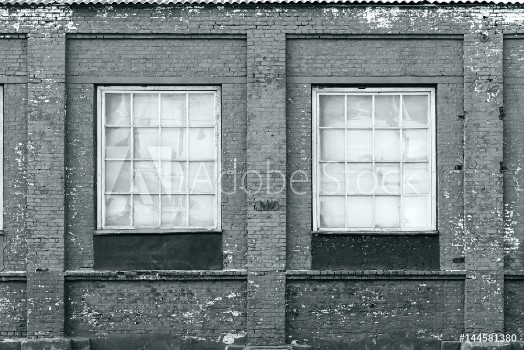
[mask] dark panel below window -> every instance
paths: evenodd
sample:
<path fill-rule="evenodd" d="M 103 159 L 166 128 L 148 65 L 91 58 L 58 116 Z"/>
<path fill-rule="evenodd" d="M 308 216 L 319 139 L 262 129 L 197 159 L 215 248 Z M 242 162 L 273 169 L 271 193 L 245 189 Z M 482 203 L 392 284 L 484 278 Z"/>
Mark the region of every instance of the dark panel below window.
<path fill-rule="evenodd" d="M 312 241 L 312 269 L 373 269 L 392 270 L 401 269 L 424 270 L 439 270 L 439 235 L 412 236 L 386 235 L 382 236 L 368 235 L 342 235 L 314 234 Z"/>
<path fill-rule="evenodd" d="M 94 236 L 94 268 L 107 270 L 222 270 L 222 249 L 221 234 L 217 233 L 187 233 L 189 234 L 120 235 Z"/>

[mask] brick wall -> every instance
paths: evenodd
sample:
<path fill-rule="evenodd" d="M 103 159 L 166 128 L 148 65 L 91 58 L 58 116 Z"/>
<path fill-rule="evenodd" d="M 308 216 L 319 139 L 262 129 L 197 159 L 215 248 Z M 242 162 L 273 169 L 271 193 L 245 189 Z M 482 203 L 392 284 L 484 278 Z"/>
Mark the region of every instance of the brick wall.
<path fill-rule="evenodd" d="M 517 334 L 519 338 L 524 337 L 524 280 L 520 278 L 516 279 L 506 279 L 505 284 L 505 296 L 504 300 L 505 318 L 505 331 L 508 333 Z"/>
<path fill-rule="evenodd" d="M 0 324 L 0 338 L 22 337 L 26 335 L 26 328 L 27 324 L 26 313 L 26 303 L 27 301 L 25 281 L 8 281 L 4 280 L 0 282 L 0 318 L 2 321 Z"/>

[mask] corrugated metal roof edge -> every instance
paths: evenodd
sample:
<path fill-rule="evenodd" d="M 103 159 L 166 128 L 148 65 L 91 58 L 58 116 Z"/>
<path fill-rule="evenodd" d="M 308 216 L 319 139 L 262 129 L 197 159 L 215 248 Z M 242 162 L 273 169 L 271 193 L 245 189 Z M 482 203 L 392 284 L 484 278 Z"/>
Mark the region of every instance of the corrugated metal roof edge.
<path fill-rule="evenodd" d="M 95 4 L 109 5 L 122 4 L 146 4 L 150 5 L 181 4 L 196 4 L 200 5 L 209 4 L 219 5 L 234 4 L 315 4 L 380 4 L 403 5 L 447 5 L 451 4 L 460 5 L 483 5 L 487 4 L 500 5 L 520 5 L 524 4 L 524 0 L 0 0 L 0 5 L 56 5 Z"/>

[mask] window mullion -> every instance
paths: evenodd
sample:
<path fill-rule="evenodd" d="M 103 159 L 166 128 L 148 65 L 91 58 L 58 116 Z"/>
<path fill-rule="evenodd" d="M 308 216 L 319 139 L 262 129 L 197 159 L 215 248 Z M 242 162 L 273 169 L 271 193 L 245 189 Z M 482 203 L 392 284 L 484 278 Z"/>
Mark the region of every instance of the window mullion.
<path fill-rule="evenodd" d="M 135 159 L 134 150 L 135 146 L 134 133 L 135 130 L 134 125 L 134 94 L 130 92 L 130 112 L 129 110 L 130 115 L 131 133 L 130 131 L 131 137 L 131 162 L 130 166 L 131 182 L 131 187 L 130 202 L 131 208 L 130 213 L 131 227 L 134 227 L 134 177 L 135 173 L 134 164 L 134 157 Z"/>
<path fill-rule="evenodd" d="M 186 187 L 186 221 L 185 226 L 189 228 L 189 219 L 190 215 L 189 200 L 190 185 L 189 180 L 189 153 L 190 155 L 189 144 L 190 131 L 189 124 L 189 93 L 186 93 L 186 174 L 187 178 Z"/>
<path fill-rule="evenodd" d="M 376 229 L 376 223 L 375 212 L 376 200 L 375 195 L 376 191 L 377 181 L 375 174 L 375 93 L 372 96 L 372 172 L 373 186 L 374 186 L 372 194 L 372 230 Z"/>
<path fill-rule="evenodd" d="M 403 137 L 403 96 L 404 95 L 400 94 L 399 101 L 400 101 L 399 112 L 399 117 L 400 135 L 399 139 L 400 143 L 400 157 L 399 172 L 400 190 L 399 213 L 399 220 L 400 228 L 404 228 L 404 220 L 403 222 L 404 214 L 404 208 L 403 204 L 404 194 L 403 182 L 404 176 L 404 169 L 403 150 L 404 146 Z"/>
<path fill-rule="evenodd" d="M 348 205 L 347 203 L 348 199 L 348 195 L 345 184 L 346 178 L 346 172 L 348 167 L 347 140 L 348 134 L 347 127 L 348 129 L 347 122 L 347 95 L 344 95 L 344 218 L 345 226 L 346 230 L 348 227 Z"/>
<path fill-rule="evenodd" d="M 160 228 L 162 225 L 162 190 L 161 192 L 162 186 L 162 153 L 161 155 L 162 147 L 162 129 L 161 125 L 162 105 L 161 100 L 162 96 L 159 92 L 158 97 L 158 138 L 159 142 L 158 151 L 158 174 L 159 182 L 158 191 L 159 209 L 158 216 L 159 214 L 158 220 L 158 224 Z"/>

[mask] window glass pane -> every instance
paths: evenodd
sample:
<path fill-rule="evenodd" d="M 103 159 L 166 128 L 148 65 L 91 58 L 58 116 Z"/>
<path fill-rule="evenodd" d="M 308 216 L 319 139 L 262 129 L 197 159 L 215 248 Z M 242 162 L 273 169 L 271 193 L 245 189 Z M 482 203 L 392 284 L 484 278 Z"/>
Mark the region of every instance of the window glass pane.
<path fill-rule="evenodd" d="M 161 158 L 165 160 L 185 160 L 187 157 L 186 149 L 187 149 L 186 128 L 161 128 Z"/>
<path fill-rule="evenodd" d="M 375 171 L 377 182 L 377 187 L 376 194 L 386 194 L 390 195 L 395 194 L 400 194 L 400 164 L 379 164 L 381 163 L 375 165 Z"/>
<path fill-rule="evenodd" d="M 128 193 L 130 192 L 131 178 L 131 161 L 105 161 L 105 192 L 123 192 Z"/>
<path fill-rule="evenodd" d="M 134 162 L 134 191 L 140 193 L 159 193 L 159 163 L 150 161 L 141 161 L 139 162 Z"/>
<path fill-rule="evenodd" d="M 344 116 L 344 95 L 319 95 L 319 125 L 322 127 L 344 127 L 345 123 Z"/>
<path fill-rule="evenodd" d="M 403 141 L 403 157 L 404 161 L 428 161 L 427 151 L 427 130 L 404 130 Z"/>
<path fill-rule="evenodd" d="M 130 136 L 131 128 L 106 128 L 105 131 L 105 157 L 107 158 L 128 159 L 131 154 L 131 148 L 130 144 L 131 140 Z"/>
<path fill-rule="evenodd" d="M 187 177 L 186 162 L 162 162 L 162 174 L 161 178 L 162 186 L 162 193 L 185 193 L 187 190 Z"/>
<path fill-rule="evenodd" d="M 158 159 L 159 155 L 159 130 L 156 128 L 135 128 L 134 131 L 134 155 L 135 159 Z"/>
<path fill-rule="evenodd" d="M 320 188 L 321 186 L 320 193 L 328 195 L 341 194 L 343 195 L 345 190 L 344 167 L 344 163 L 320 163 L 320 182 L 321 180 Z"/>
<path fill-rule="evenodd" d="M 213 126 L 215 123 L 215 116 L 214 93 L 189 93 L 189 120 L 190 126 L 199 126 L 204 125 Z"/>
<path fill-rule="evenodd" d="M 372 130 L 347 130 L 347 157 L 349 161 L 356 161 L 363 162 L 372 161 Z"/>
<path fill-rule="evenodd" d="M 321 161 L 344 161 L 344 130 L 320 130 L 320 155 Z"/>
<path fill-rule="evenodd" d="M 160 223 L 159 218 L 159 195 L 133 195 L 134 201 L 134 226 L 154 227 L 158 227 Z"/>
<path fill-rule="evenodd" d="M 347 123 L 348 127 L 372 127 L 372 96 L 360 95 L 348 95 L 347 98 L 347 109 L 348 119 Z"/>
<path fill-rule="evenodd" d="M 161 213 L 162 226 L 169 227 L 183 226 L 187 226 L 187 210 L 186 208 L 187 204 L 186 202 L 187 196 L 183 195 L 163 195 L 161 201 L 162 199 L 162 215 Z"/>
<path fill-rule="evenodd" d="M 161 125 L 166 126 L 185 126 L 187 118 L 187 111 L 186 94 L 178 94 L 161 94 Z"/>
<path fill-rule="evenodd" d="M 105 93 L 105 111 L 106 125 L 130 125 L 131 115 L 130 110 L 130 102 L 131 98 L 129 93 Z"/>
<path fill-rule="evenodd" d="M 427 126 L 428 112 L 428 96 L 424 95 L 403 95 L 403 127 L 423 127 Z"/>
<path fill-rule="evenodd" d="M 376 196 L 375 199 L 375 224 L 377 228 L 400 228 L 399 215 L 400 197 L 395 196 Z"/>
<path fill-rule="evenodd" d="M 413 194 L 429 194 L 429 189 L 430 175 L 428 169 L 428 163 L 416 164 L 405 163 L 404 168 L 403 179 L 404 193 Z"/>
<path fill-rule="evenodd" d="M 403 210 L 404 216 L 403 221 L 406 228 L 429 228 L 429 221 L 428 210 L 430 196 L 418 196 L 416 197 L 403 197 Z"/>
<path fill-rule="evenodd" d="M 189 226 L 207 227 L 211 227 L 215 226 L 215 207 L 216 197 L 211 195 L 190 195 L 189 198 Z"/>
<path fill-rule="evenodd" d="M 396 95 L 376 95 L 375 98 L 375 127 L 399 127 L 399 116 L 400 96 Z"/>
<path fill-rule="evenodd" d="M 373 194 L 376 188 L 375 178 L 373 172 L 373 168 L 372 164 L 357 164 L 347 163 L 347 175 L 348 193 L 353 194 L 363 194 L 368 195 Z"/>
<path fill-rule="evenodd" d="M 320 226 L 326 228 L 345 228 L 345 196 L 320 196 Z"/>
<path fill-rule="evenodd" d="M 133 112 L 134 121 L 134 125 L 149 126 L 157 126 L 159 122 L 159 106 L 158 99 L 159 97 L 157 93 L 135 93 L 133 96 L 134 107 Z"/>
<path fill-rule="evenodd" d="M 105 195 L 105 225 L 107 226 L 122 227 L 131 225 L 131 210 L 130 195 Z"/>
<path fill-rule="evenodd" d="M 216 156 L 215 145 L 214 128 L 190 128 L 189 131 L 189 160 L 214 160 Z"/>
<path fill-rule="evenodd" d="M 400 161 L 400 134 L 398 130 L 375 130 L 375 161 Z"/>
<path fill-rule="evenodd" d="M 373 228 L 373 197 L 357 196 L 348 196 L 347 199 L 347 207 L 348 223 L 348 227 L 353 228 Z"/>
<path fill-rule="evenodd" d="M 215 164 L 210 162 L 189 162 L 189 172 L 188 176 L 189 182 L 189 189 L 191 193 L 214 193 L 216 180 L 215 179 Z"/>

